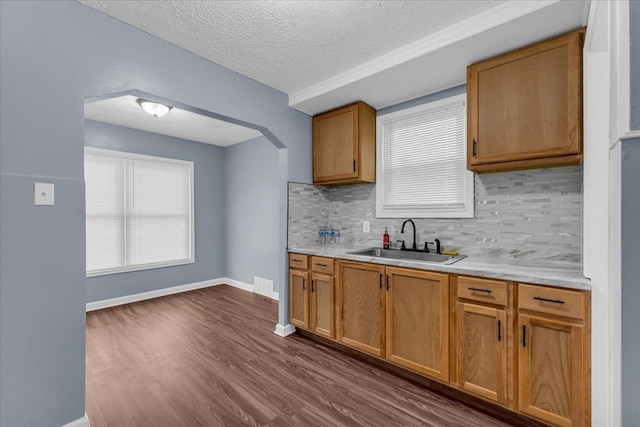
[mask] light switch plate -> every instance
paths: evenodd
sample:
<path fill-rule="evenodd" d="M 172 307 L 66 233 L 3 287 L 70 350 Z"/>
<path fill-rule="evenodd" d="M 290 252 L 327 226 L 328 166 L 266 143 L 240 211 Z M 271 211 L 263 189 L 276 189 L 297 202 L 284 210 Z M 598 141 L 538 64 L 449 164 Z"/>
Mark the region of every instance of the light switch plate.
<path fill-rule="evenodd" d="M 366 233 L 370 233 L 370 221 L 366 220 L 364 221 L 363 222 L 363 232 Z"/>
<path fill-rule="evenodd" d="M 34 201 L 35 205 L 42 206 L 54 206 L 54 183 L 40 183 L 36 182 L 34 186 Z"/>

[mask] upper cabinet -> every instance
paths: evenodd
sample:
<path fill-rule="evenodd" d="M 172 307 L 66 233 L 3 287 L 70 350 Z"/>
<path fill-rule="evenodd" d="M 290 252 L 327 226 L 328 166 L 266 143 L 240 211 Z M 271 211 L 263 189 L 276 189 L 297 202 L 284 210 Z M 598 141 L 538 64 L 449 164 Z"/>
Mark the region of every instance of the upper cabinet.
<path fill-rule="evenodd" d="M 376 145 L 376 137 L 375 133 L 376 119 L 375 110 L 363 102 L 353 104 L 315 116 L 313 122 L 313 176 L 314 184 L 325 185 L 332 185 L 362 183 L 375 183 L 376 159 L 375 149 Z"/>
<path fill-rule="evenodd" d="M 478 173 L 504 171 L 580 164 L 582 159 L 582 51 L 585 28 L 471 65 L 467 68 L 468 113 L 467 150 L 467 161 L 468 169 Z"/>

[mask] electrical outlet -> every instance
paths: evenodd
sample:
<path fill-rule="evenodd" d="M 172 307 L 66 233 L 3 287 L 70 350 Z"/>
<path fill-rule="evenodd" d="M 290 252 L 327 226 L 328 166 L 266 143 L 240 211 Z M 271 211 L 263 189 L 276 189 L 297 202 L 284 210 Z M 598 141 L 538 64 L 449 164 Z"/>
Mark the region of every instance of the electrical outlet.
<path fill-rule="evenodd" d="M 44 206 L 54 206 L 54 183 L 40 183 L 36 182 L 34 186 L 34 204 Z"/>
<path fill-rule="evenodd" d="M 366 233 L 370 233 L 370 221 L 366 220 L 364 221 L 363 222 L 363 232 Z"/>

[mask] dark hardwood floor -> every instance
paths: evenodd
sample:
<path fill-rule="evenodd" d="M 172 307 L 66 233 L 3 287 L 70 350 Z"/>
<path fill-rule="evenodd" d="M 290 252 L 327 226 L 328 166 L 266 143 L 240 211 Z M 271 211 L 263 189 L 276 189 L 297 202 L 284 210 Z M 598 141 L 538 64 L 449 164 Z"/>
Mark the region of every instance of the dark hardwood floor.
<path fill-rule="evenodd" d="M 447 426 L 504 426 L 508 425 L 373 366 L 295 334 L 284 339 L 273 334 L 277 316 L 277 302 L 224 285 L 87 313 L 87 363 L 86 408 L 92 427 L 113 426 Z"/>

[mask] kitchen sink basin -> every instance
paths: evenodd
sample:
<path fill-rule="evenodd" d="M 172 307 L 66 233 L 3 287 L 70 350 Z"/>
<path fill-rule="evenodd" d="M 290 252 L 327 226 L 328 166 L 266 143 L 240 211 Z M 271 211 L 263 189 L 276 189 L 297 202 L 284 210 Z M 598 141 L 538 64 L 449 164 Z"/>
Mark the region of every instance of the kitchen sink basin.
<path fill-rule="evenodd" d="M 447 265 L 452 264 L 466 257 L 463 255 L 454 256 L 416 251 L 391 249 L 371 248 L 366 249 L 356 250 L 348 252 L 349 254 L 389 259 L 417 261 Z"/>

